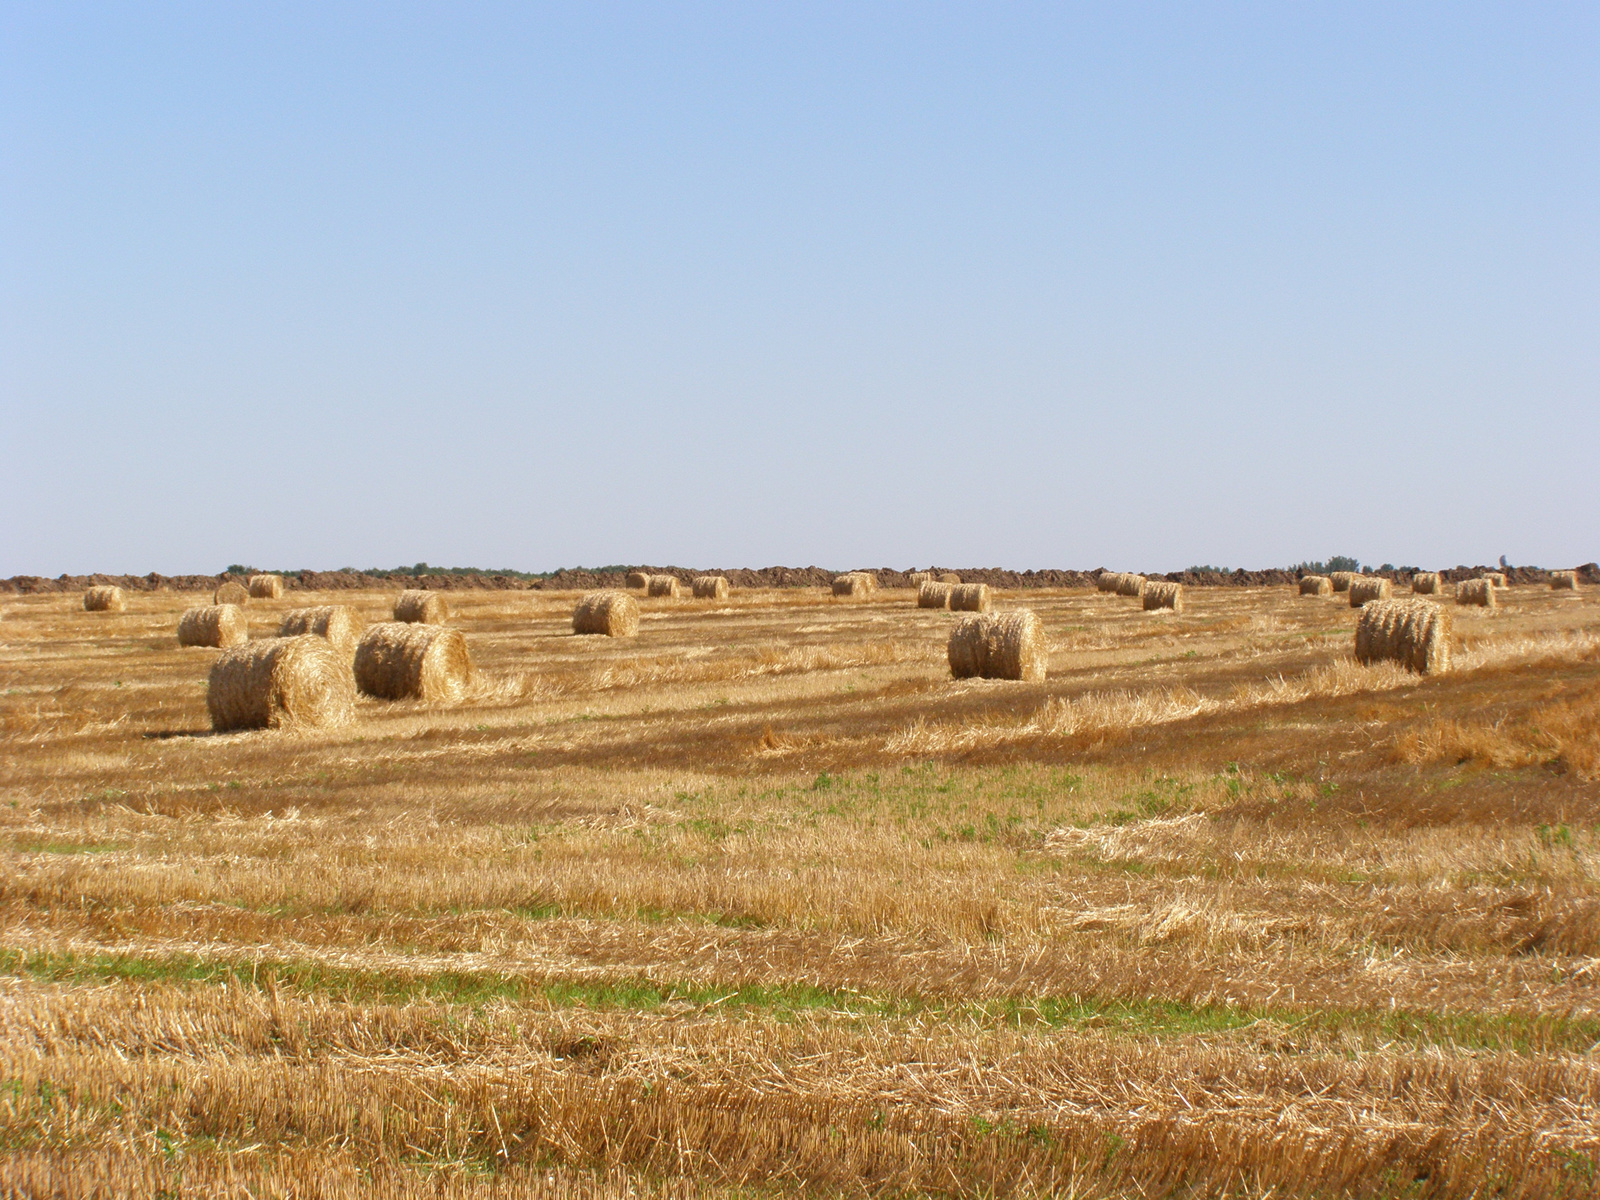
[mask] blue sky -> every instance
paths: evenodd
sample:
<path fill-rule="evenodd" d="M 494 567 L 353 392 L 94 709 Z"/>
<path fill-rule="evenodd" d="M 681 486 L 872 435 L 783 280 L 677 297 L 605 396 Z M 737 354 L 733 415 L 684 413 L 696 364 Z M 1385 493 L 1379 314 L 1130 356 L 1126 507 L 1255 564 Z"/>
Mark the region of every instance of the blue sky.
<path fill-rule="evenodd" d="M 419 561 L 542 569 L 604 562 L 1147 568 L 1277 565 L 1334 554 L 1432 567 L 1497 558 L 1563 567 L 1600 554 L 1600 8 L 1591 4 L 827 5 L 208 4 L 0 4 L 0 468 L 7 482 L 0 574 L 394 565 Z"/>

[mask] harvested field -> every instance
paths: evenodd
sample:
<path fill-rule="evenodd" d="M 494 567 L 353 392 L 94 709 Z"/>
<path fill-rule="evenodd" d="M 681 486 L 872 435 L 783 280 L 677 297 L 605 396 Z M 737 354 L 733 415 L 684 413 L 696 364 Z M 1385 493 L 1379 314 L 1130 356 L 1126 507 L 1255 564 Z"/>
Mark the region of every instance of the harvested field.
<path fill-rule="evenodd" d="M 6 1059 L 0 1194 L 768 1197 L 773 1196 L 1594 1196 L 1600 1161 L 1600 588 L 1521 587 L 1506 607 L 1454 606 L 1450 672 L 1430 675 L 1353 659 L 1358 608 L 1305 602 L 1284 586 L 1183 589 L 1183 608 L 1159 618 L 1084 589 L 991 590 L 996 612 L 1035 611 L 1050 653 L 1042 681 L 951 679 L 946 648 L 956 617 L 891 591 L 834 602 L 830 587 L 737 590 L 712 604 L 643 604 L 635 638 L 573 637 L 578 592 L 453 591 L 451 624 L 470 641 L 477 675 L 455 708 L 358 696 L 344 725 L 212 734 L 205 685 L 213 655 L 179 648 L 172 630 L 204 593 L 142 592 L 126 612 L 84 612 L 81 591 L 7 596 L 0 652 L 0 1054 Z M 295 607 L 348 605 L 358 626 L 390 619 L 392 591 L 292 592 Z"/>

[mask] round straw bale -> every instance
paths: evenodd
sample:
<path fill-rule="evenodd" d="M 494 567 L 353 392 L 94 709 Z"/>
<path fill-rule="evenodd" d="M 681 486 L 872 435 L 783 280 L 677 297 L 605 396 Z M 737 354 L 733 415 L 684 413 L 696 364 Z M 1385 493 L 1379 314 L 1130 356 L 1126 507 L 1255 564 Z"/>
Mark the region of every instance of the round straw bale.
<path fill-rule="evenodd" d="M 729 594 L 729 587 L 727 579 L 722 575 L 715 576 L 699 576 L 694 579 L 692 585 L 692 592 L 694 597 L 700 599 L 726 599 Z"/>
<path fill-rule="evenodd" d="M 918 589 L 917 604 L 919 608 L 946 609 L 950 607 L 951 595 L 954 585 L 930 580 L 922 583 Z"/>
<path fill-rule="evenodd" d="M 682 588 L 678 579 L 671 575 L 660 574 L 650 576 L 647 588 L 648 596 L 653 597 L 679 598 L 682 593 Z"/>
<path fill-rule="evenodd" d="M 1359 608 L 1372 601 L 1391 598 L 1392 585 L 1388 579 L 1366 576 L 1357 576 L 1350 581 L 1348 589 L 1350 607 Z"/>
<path fill-rule="evenodd" d="M 1394 661 L 1417 673 L 1434 674 L 1449 671 L 1451 650 L 1451 618 L 1448 610 L 1435 602 L 1415 598 L 1375 600 L 1364 606 L 1359 616 L 1355 636 L 1355 658 L 1364 664 L 1380 661 Z"/>
<path fill-rule="evenodd" d="M 832 581 L 832 595 L 864 599 L 871 597 L 875 586 L 870 577 L 862 573 L 851 572 L 837 577 Z"/>
<path fill-rule="evenodd" d="M 98 585 L 87 588 L 83 596 L 83 606 L 86 611 L 111 611 L 120 612 L 125 610 L 125 598 L 121 588 L 113 585 Z"/>
<path fill-rule="evenodd" d="M 1552 571 L 1549 576 L 1550 586 L 1553 590 L 1577 590 L 1579 586 L 1577 572 L 1573 570 Z"/>
<path fill-rule="evenodd" d="M 1438 594 L 1441 589 L 1441 582 L 1440 575 L 1436 572 L 1420 572 L 1412 577 L 1412 593 L 1425 595 Z"/>
<path fill-rule="evenodd" d="M 227 604 L 243 606 L 248 603 L 250 596 L 248 589 L 239 583 L 230 581 L 222 584 L 214 590 L 213 604 L 219 605 Z"/>
<path fill-rule="evenodd" d="M 249 577 L 247 589 L 251 597 L 266 599 L 279 599 L 283 596 L 284 586 L 282 578 L 275 574 L 256 574 Z"/>
<path fill-rule="evenodd" d="M 946 648 L 952 675 L 956 678 L 979 677 L 1037 682 L 1044 679 L 1048 652 L 1040 621 L 1030 609 L 1000 614 L 990 613 L 965 617 L 951 633 Z"/>
<path fill-rule="evenodd" d="M 1131 573 L 1123 573 L 1118 576 L 1117 594 L 1121 596 L 1134 597 L 1141 596 L 1146 585 L 1146 578 L 1142 575 Z"/>
<path fill-rule="evenodd" d="M 953 572 L 945 572 L 939 574 L 937 578 L 938 582 L 955 585 L 962 582 L 960 575 Z"/>
<path fill-rule="evenodd" d="M 1483 575 L 1483 578 L 1487 579 L 1493 587 L 1503 589 L 1508 587 L 1507 579 L 1504 573 L 1500 572 L 1488 572 Z"/>
<path fill-rule="evenodd" d="M 1356 573 L 1347 571 L 1336 571 L 1328 573 L 1334 593 L 1348 592 L 1352 579 L 1356 578 Z"/>
<path fill-rule="evenodd" d="M 1299 592 L 1301 596 L 1324 596 L 1331 595 L 1333 591 L 1333 586 L 1331 581 L 1328 577 L 1320 575 L 1307 575 L 1299 581 Z"/>
<path fill-rule="evenodd" d="M 443 625 L 449 618 L 448 604 L 443 595 L 433 591 L 408 589 L 402 592 L 395 602 L 393 613 L 396 622 Z"/>
<path fill-rule="evenodd" d="M 629 589 L 646 590 L 649 585 L 649 575 L 639 571 L 628 572 L 625 578 L 625 586 Z"/>
<path fill-rule="evenodd" d="M 1184 610 L 1182 584 L 1159 581 L 1147 581 L 1142 594 L 1142 607 L 1144 611 L 1170 610 L 1180 615 Z"/>
<path fill-rule="evenodd" d="M 310 636 L 256 640 L 225 650 L 212 667 L 208 681 L 207 704 L 215 731 L 247 728 L 322 727 L 342 724 L 352 717 L 355 691 L 351 665 L 325 638 Z"/>
<path fill-rule="evenodd" d="M 216 647 L 228 648 L 243 644 L 248 640 L 248 623 L 242 609 L 235 605 L 224 604 L 189 608 L 181 615 L 177 628 L 177 639 L 180 646 Z"/>
<path fill-rule="evenodd" d="M 640 624 L 640 610 L 636 599 L 628 591 L 606 590 L 587 594 L 580 600 L 573 613 L 573 632 L 580 635 L 595 634 L 616 637 L 629 637 L 637 635 Z"/>
<path fill-rule="evenodd" d="M 1494 608 L 1498 606 L 1496 590 L 1488 578 L 1478 578 L 1457 583 L 1455 596 L 1457 604 Z"/>
<path fill-rule="evenodd" d="M 987 613 L 993 611 L 992 595 L 986 583 L 950 585 L 949 608 L 953 611 Z"/>
<path fill-rule="evenodd" d="M 914 588 L 919 588 L 923 583 L 933 581 L 934 577 L 933 573 L 925 571 L 923 572 L 912 572 L 907 575 L 907 586 Z"/>
<path fill-rule="evenodd" d="M 464 635 L 458 630 L 437 624 L 388 622 L 369 626 L 357 644 L 354 659 L 355 680 L 361 692 L 383 699 L 417 699 L 434 704 L 455 704 L 464 698 L 472 679 L 473 667 Z"/>
<path fill-rule="evenodd" d="M 1106 571 L 1102 571 L 1096 580 L 1096 586 L 1098 591 L 1106 593 L 1115 594 L 1117 590 L 1120 577 L 1120 573 Z"/>
<path fill-rule="evenodd" d="M 349 608 L 342 605 L 331 605 L 291 610 L 284 615 L 278 632 L 280 637 L 314 635 L 326 638 L 344 658 L 348 659 L 352 656 L 362 628 L 362 620 Z"/>

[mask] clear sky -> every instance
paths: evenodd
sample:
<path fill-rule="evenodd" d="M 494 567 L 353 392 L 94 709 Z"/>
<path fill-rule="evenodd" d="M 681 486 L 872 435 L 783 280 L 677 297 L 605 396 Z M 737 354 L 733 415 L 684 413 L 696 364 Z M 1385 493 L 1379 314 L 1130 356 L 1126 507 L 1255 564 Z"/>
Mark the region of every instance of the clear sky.
<path fill-rule="evenodd" d="M 1565 567 L 1600 556 L 1600 4 L 1475 3 L 723 4 L 4 3 L 0 19 L 0 575 L 437 564 L 531 569 L 627 562 L 694 565 L 1270 566 L 1336 554 L 1429 567 L 1495 560 Z"/>

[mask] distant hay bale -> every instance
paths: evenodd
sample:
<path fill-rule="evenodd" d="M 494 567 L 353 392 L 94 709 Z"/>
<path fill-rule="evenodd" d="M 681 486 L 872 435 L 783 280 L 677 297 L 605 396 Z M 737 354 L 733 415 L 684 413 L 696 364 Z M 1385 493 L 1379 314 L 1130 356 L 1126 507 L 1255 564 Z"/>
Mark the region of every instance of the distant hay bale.
<path fill-rule="evenodd" d="M 248 623 L 242 609 L 235 605 L 225 604 L 189 608 L 181 615 L 177 628 L 177 639 L 180 646 L 232 648 L 248 641 Z"/>
<path fill-rule="evenodd" d="M 250 598 L 250 594 L 247 588 L 235 582 L 230 581 L 224 583 L 214 590 L 213 604 L 218 605 L 229 604 L 243 606 L 247 604 Z"/>
<path fill-rule="evenodd" d="M 408 589 L 402 592 L 395 602 L 393 616 L 396 622 L 442 625 L 449 619 L 448 603 L 440 592 Z"/>
<path fill-rule="evenodd" d="M 1116 592 L 1119 596 L 1134 597 L 1141 596 L 1148 580 L 1142 575 L 1131 573 L 1121 573 L 1118 577 Z"/>
<path fill-rule="evenodd" d="M 699 576 L 694 579 L 692 585 L 692 595 L 698 599 L 726 599 L 729 594 L 729 585 L 727 579 L 722 575 L 715 576 Z"/>
<path fill-rule="evenodd" d="M 1116 594 L 1121 573 L 1103 571 L 1097 578 L 1096 582 L 1097 590 L 1104 593 Z"/>
<path fill-rule="evenodd" d="M 994 611 L 989 585 L 983 583 L 967 584 L 950 585 L 949 609 L 955 611 L 986 613 Z"/>
<path fill-rule="evenodd" d="M 952 589 L 955 585 L 929 580 L 922 583 L 918 589 L 917 604 L 919 608 L 946 609 L 950 607 Z"/>
<path fill-rule="evenodd" d="M 281 599 L 284 591 L 284 584 L 282 578 L 275 574 L 256 574 L 249 577 L 247 587 L 250 596 L 254 598 L 267 599 Z"/>
<path fill-rule="evenodd" d="M 1441 590 L 1441 579 L 1438 572 L 1421 572 L 1414 575 L 1412 579 L 1412 593 L 1424 595 L 1438 594 Z"/>
<path fill-rule="evenodd" d="M 1320 575 L 1306 575 L 1299 581 L 1299 595 L 1304 596 L 1324 596 L 1331 595 L 1333 591 L 1332 581 L 1328 577 Z"/>
<path fill-rule="evenodd" d="M 1162 581 L 1147 581 L 1142 594 L 1142 607 L 1144 611 L 1170 610 L 1179 615 L 1184 611 L 1182 584 Z"/>
<path fill-rule="evenodd" d="M 953 572 L 944 572 L 937 575 L 937 581 L 943 583 L 954 585 L 962 582 L 960 575 Z"/>
<path fill-rule="evenodd" d="M 625 578 L 625 586 L 630 589 L 644 590 L 648 588 L 650 578 L 648 574 L 638 571 L 628 572 Z"/>
<path fill-rule="evenodd" d="M 120 612 L 125 610 L 125 597 L 121 588 L 113 585 L 98 585 L 87 588 L 83 596 L 83 606 L 86 611 L 107 611 Z"/>
<path fill-rule="evenodd" d="M 1488 578 L 1479 578 L 1460 582 L 1456 586 L 1456 604 L 1494 608 L 1498 606 L 1496 590 Z"/>
<path fill-rule="evenodd" d="M 294 609 L 285 614 L 278 632 L 279 637 L 314 635 L 324 637 L 346 660 L 352 656 L 362 628 L 362 622 L 350 608 L 342 605 L 334 605 Z"/>
<path fill-rule="evenodd" d="M 1350 607 L 1359 608 L 1373 601 L 1391 598 L 1392 592 L 1392 585 L 1390 581 L 1383 578 L 1367 576 L 1356 576 L 1350 582 L 1348 589 Z"/>
<path fill-rule="evenodd" d="M 978 677 L 1036 682 L 1044 680 L 1048 653 L 1040 621 L 1031 610 L 975 615 L 964 618 L 950 634 L 946 652 L 954 678 Z"/>
<path fill-rule="evenodd" d="M 208 683 L 207 702 L 214 731 L 252 728 L 325 727 L 346 723 L 353 714 L 355 688 L 351 665 L 325 638 L 312 636 L 263 639 L 227 649 L 212 666 Z"/>
<path fill-rule="evenodd" d="M 573 632 L 579 635 L 603 635 L 613 637 L 629 637 L 637 635 L 640 625 L 640 610 L 636 599 L 628 591 L 606 590 L 587 594 L 580 600 L 573 613 Z"/>
<path fill-rule="evenodd" d="M 366 630 L 355 649 L 354 674 L 359 691 L 383 699 L 416 699 L 435 704 L 455 704 L 465 697 L 474 671 L 464 635 L 458 630 L 438 624 L 398 622 L 377 623 Z"/>
<path fill-rule="evenodd" d="M 659 574 L 649 576 L 647 591 L 648 596 L 653 597 L 679 598 L 682 594 L 682 588 L 678 579 L 671 575 Z"/>
<path fill-rule="evenodd" d="M 876 590 L 876 582 L 874 577 L 862 572 L 852 572 L 836 577 L 832 583 L 832 595 L 864 599 L 870 598 Z"/>
<path fill-rule="evenodd" d="M 1335 594 L 1348 591 L 1352 580 L 1357 577 L 1356 573 L 1348 571 L 1335 571 L 1328 574 Z"/>
<path fill-rule="evenodd" d="M 912 588 L 920 588 L 922 584 L 933 581 L 934 577 L 933 572 L 912 572 L 907 575 L 908 586 Z"/>
<path fill-rule="evenodd" d="M 1504 589 L 1508 587 L 1507 576 L 1501 572 L 1487 572 L 1482 577 L 1489 580 L 1492 586 L 1500 589 Z"/>
<path fill-rule="evenodd" d="M 1579 586 L 1578 576 L 1575 570 L 1552 571 L 1549 576 L 1550 586 L 1553 590 L 1569 590 L 1576 591 Z"/>
<path fill-rule="evenodd" d="M 1421 599 L 1377 599 L 1362 608 L 1355 633 L 1355 658 L 1364 664 L 1380 661 L 1394 661 L 1412 671 L 1423 674 L 1437 674 L 1449 671 L 1451 650 L 1451 620 L 1449 611 L 1437 603 Z"/>

